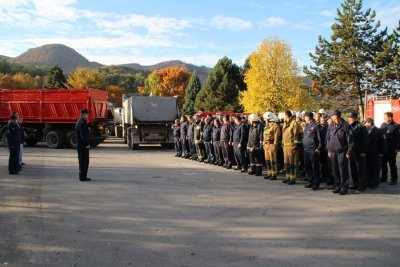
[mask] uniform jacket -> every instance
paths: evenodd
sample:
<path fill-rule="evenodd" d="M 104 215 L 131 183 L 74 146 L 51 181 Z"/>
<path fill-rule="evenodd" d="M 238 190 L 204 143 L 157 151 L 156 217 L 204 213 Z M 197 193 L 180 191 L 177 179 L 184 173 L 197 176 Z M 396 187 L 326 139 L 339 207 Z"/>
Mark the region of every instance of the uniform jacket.
<path fill-rule="evenodd" d="M 329 126 L 328 124 L 323 125 L 319 124 L 318 127 L 319 127 L 321 143 L 321 148 L 322 150 L 326 150 L 326 138 Z"/>
<path fill-rule="evenodd" d="M 240 124 L 235 126 L 233 134 L 232 141 L 235 143 L 240 144 L 243 146 L 245 146 L 247 142 L 247 138 L 248 134 L 247 132 L 247 128 L 244 123 L 240 123 Z"/>
<path fill-rule="evenodd" d="M 389 124 L 385 123 L 382 124 L 380 128 L 383 132 L 386 138 L 388 152 L 400 149 L 400 132 L 399 125 L 393 121 Z"/>
<path fill-rule="evenodd" d="M 213 142 L 219 142 L 221 138 L 221 127 L 219 127 L 213 126 L 212 137 Z"/>
<path fill-rule="evenodd" d="M 181 138 L 186 138 L 186 137 L 188 134 L 188 123 L 189 122 L 186 121 L 182 122 L 180 126 L 180 130 Z"/>
<path fill-rule="evenodd" d="M 385 154 L 386 152 L 386 139 L 384 134 L 382 130 L 376 127 L 374 127 L 369 130 L 367 130 L 368 132 L 368 140 L 369 140 L 368 144 L 367 153 L 367 157 L 376 157 L 380 154 Z"/>
<path fill-rule="evenodd" d="M 349 124 L 342 119 L 341 121 L 337 126 L 334 122 L 329 127 L 327 134 L 326 143 L 328 152 L 341 153 L 346 152 L 347 154 L 351 154 L 353 150 L 353 146 L 354 142 L 351 128 Z"/>
<path fill-rule="evenodd" d="M 75 131 L 76 131 L 77 141 L 77 149 L 80 150 L 85 149 L 86 146 L 90 145 L 90 134 L 87 123 L 83 118 L 80 118 L 76 124 Z"/>
<path fill-rule="evenodd" d="M 203 141 L 203 133 L 204 123 L 200 121 L 196 122 L 196 123 L 194 127 L 194 139 L 196 144 Z"/>
<path fill-rule="evenodd" d="M 195 122 L 188 122 L 188 129 L 187 138 L 189 139 L 193 139 L 194 135 L 194 128 L 196 124 Z"/>
<path fill-rule="evenodd" d="M 279 125 L 275 122 L 271 122 L 267 123 L 264 129 L 264 134 L 263 139 L 265 143 L 266 141 L 271 144 L 278 145 L 279 141 L 281 137 L 281 129 Z"/>
<path fill-rule="evenodd" d="M 354 141 L 353 152 L 356 153 L 366 154 L 368 147 L 368 132 L 367 128 L 358 121 L 357 121 L 352 124 L 350 124 L 350 125 L 352 129 L 353 137 Z"/>
<path fill-rule="evenodd" d="M 301 126 L 296 122 L 294 117 L 293 117 L 288 121 L 290 122 L 285 122 L 282 128 L 283 135 L 282 142 L 283 146 L 297 146 L 301 144 Z"/>
<path fill-rule="evenodd" d="M 208 142 L 212 141 L 212 136 L 213 126 L 210 122 L 209 124 L 205 124 L 203 128 L 203 140 L 206 142 Z"/>
<path fill-rule="evenodd" d="M 223 125 L 221 128 L 221 137 L 220 141 L 223 142 L 230 142 L 232 138 L 231 139 L 232 134 L 231 129 L 232 128 L 230 122 L 227 122 L 229 123 Z"/>
<path fill-rule="evenodd" d="M 250 126 L 248 138 L 247 149 L 253 148 L 254 149 L 262 149 L 263 137 L 263 130 L 264 132 L 263 126 L 259 123 L 258 123 L 254 126 Z"/>
<path fill-rule="evenodd" d="M 305 150 L 321 150 L 322 147 L 321 144 L 322 143 L 319 128 L 318 129 L 318 124 L 313 121 L 310 123 L 306 124 L 303 133 L 302 143 Z"/>
<path fill-rule="evenodd" d="M 176 124 L 174 124 L 173 129 L 173 137 L 176 138 L 181 138 L 181 126 Z"/>
<path fill-rule="evenodd" d="M 20 141 L 18 132 L 20 132 L 19 128 L 17 128 L 16 124 L 14 124 L 10 122 L 7 127 L 6 130 L 6 134 L 9 148 L 14 148 L 20 145 Z"/>

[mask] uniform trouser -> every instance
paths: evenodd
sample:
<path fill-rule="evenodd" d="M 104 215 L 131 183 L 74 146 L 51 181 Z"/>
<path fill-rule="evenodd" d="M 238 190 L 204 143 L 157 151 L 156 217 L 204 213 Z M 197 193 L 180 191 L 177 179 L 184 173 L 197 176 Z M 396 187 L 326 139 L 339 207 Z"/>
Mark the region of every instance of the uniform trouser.
<path fill-rule="evenodd" d="M 331 153 L 331 158 L 332 170 L 334 178 L 334 182 L 337 188 L 348 190 L 349 184 L 349 177 L 348 160 L 346 156 L 346 152 L 342 152 L 340 153 Z"/>
<path fill-rule="evenodd" d="M 182 152 L 184 156 L 187 156 L 189 153 L 189 145 L 187 140 L 186 137 L 182 137 L 181 140 Z"/>
<path fill-rule="evenodd" d="M 374 154 L 372 155 L 367 155 L 366 159 L 367 163 L 367 180 L 366 182 L 367 186 L 378 186 L 380 181 L 380 177 L 381 163 L 381 158 L 378 154 Z"/>
<path fill-rule="evenodd" d="M 205 154 L 206 152 L 208 162 L 214 162 L 215 160 L 214 151 L 213 153 L 214 148 L 213 150 L 213 145 L 209 142 L 204 141 L 205 150 Z"/>
<path fill-rule="evenodd" d="M 250 173 L 255 173 L 256 175 L 260 175 L 262 174 L 263 160 L 263 150 L 261 149 L 255 149 L 251 152 L 252 151 L 249 151 L 250 165 Z"/>
<path fill-rule="evenodd" d="M 244 169 L 248 168 L 247 167 L 245 155 L 245 149 L 242 145 L 242 147 L 237 146 L 240 144 L 238 143 L 234 143 L 233 150 L 234 148 L 234 156 L 237 166 L 237 168 Z"/>
<path fill-rule="evenodd" d="M 366 187 L 366 167 L 367 169 L 366 162 L 366 158 L 365 156 L 361 156 L 361 153 L 353 153 L 351 158 L 350 159 L 350 171 L 352 179 L 353 185 L 355 187 L 362 188 L 360 189 L 365 189 Z"/>
<path fill-rule="evenodd" d="M 278 171 L 280 171 L 284 170 L 284 157 L 283 148 L 282 146 L 278 146 L 277 153 L 277 161 Z"/>
<path fill-rule="evenodd" d="M 194 141 L 194 139 L 189 137 L 188 136 L 188 140 L 190 155 L 192 157 L 197 157 L 196 152 L 196 147 Z"/>
<path fill-rule="evenodd" d="M 230 148 L 229 143 L 225 141 L 221 141 L 220 143 L 221 143 L 222 152 L 224 160 L 224 164 L 228 166 L 231 166 L 232 164 L 230 153 Z"/>
<path fill-rule="evenodd" d="M 334 179 L 332 173 L 331 166 L 331 162 L 329 159 L 328 154 L 326 150 L 322 150 L 319 156 L 319 161 L 321 172 L 320 171 L 321 176 L 321 180 L 322 182 L 326 182 L 329 185 L 333 185 L 334 183 Z"/>
<path fill-rule="evenodd" d="M 276 177 L 278 173 L 277 156 L 277 149 L 278 149 L 277 145 L 271 144 L 265 144 L 264 147 L 265 167 L 266 165 L 267 176 Z"/>
<path fill-rule="evenodd" d="M 391 177 L 392 181 L 397 181 L 398 177 L 397 171 L 396 158 L 397 154 L 395 150 L 394 152 L 393 150 L 385 154 L 382 160 L 382 175 L 381 180 L 383 181 L 387 181 L 388 175 L 388 169 L 387 164 L 389 163 L 391 173 Z"/>
<path fill-rule="evenodd" d="M 180 139 L 181 138 L 174 138 L 174 143 L 176 152 L 178 156 L 181 156 L 182 154 L 182 143 Z"/>
<path fill-rule="evenodd" d="M 204 159 L 206 156 L 205 149 L 204 145 L 202 141 L 195 141 L 195 147 L 197 154 L 197 158 L 200 160 L 204 160 Z"/>
<path fill-rule="evenodd" d="M 78 154 L 79 170 L 79 177 L 80 179 L 84 179 L 87 178 L 87 174 L 89 165 L 89 149 L 79 149 L 77 150 Z"/>
<path fill-rule="evenodd" d="M 223 164 L 223 157 L 222 152 L 221 145 L 220 141 L 214 141 L 214 146 L 213 144 L 215 159 L 216 157 L 216 162 L 219 164 Z"/>
<path fill-rule="evenodd" d="M 19 147 L 15 146 L 14 148 L 10 148 L 9 151 L 9 166 L 8 164 L 9 173 L 17 173 L 19 170 Z"/>
<path fill-rule="evenodd" d="M 308 149 L 304 149 L 304 164 L 307 176 L 309 183 L 310 184 L 314 186 L 319 186 L 320 184 L 320 180 L 319 163 L 318 156 L 315 151 L 314 149 L 310 150 Z"/>
<path fill-rule="evenodd" d="M 286 175 L 286 179 L 295 181 L 297 179 L 296 160 L 298 160 L 297 153 L 298 155 L 297 151 L 294 150 L 295 146 L 291 145 L 287 146 L 285 146 L 283 147 L 284 157 L 284 162 Z"/>
<path fill-rule="evenodd" d="M 23 160 L 22 162 L 23 156 L 23 151 L 24 145 L 22 144 L 20 144 L 19 151 L 19 164 L 22 165 L 22 164 Z"/>

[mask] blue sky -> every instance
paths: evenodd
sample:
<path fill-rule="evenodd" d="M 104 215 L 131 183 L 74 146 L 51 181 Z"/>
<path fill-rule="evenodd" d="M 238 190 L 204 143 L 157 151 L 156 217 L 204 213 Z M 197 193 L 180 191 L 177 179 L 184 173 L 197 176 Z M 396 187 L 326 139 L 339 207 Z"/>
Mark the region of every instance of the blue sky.
<path fill-rule="evenodd" d="M 0 0 L 0 55 L 16 56 L 30 48 L 50 43 L 62 43 L 75 49 L 90 60 L 106 64 L 138 63 L 146 65 L 166 60 L 177 59 L 190 63 L 212 67 L 222 56 L 227 56 L 239 65 L 243 65 L 245 59 L 267 37 L 277 37 L 285 40 L 291 44 L 294 57 L 298 60 L 299 65 L 310 64 L 308 53 L 313 51 L 319 34 L 328 38 L 331 32 L 330 26 L 334 20 L 336 11 L 342 1 L 330 0 L 283 0 L 279 1 L 263 0 L 204 0 L 200 1 L 180 0 L 116 0 L 112 1 L 100 0 Z M 396 0 L 378 1 L 364 0 L 364 7 L 375 9 L 382 25 L 394 29 L 400 18 L 400 1 Z"/>

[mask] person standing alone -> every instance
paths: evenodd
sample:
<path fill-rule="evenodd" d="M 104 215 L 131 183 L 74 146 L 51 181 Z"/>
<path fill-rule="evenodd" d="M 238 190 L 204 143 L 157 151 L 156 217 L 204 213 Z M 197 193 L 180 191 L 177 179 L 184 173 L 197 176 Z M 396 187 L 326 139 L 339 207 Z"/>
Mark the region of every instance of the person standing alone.
<path fill-rule="evenodd" d="M 10 175 L 14 175 L 18 174 L 20 170 L 19 161 L 19 140 L 20 142 L 19 135 L 20 130 L 17 126 L 17 118 L 13 115 L 12 115 L 8 124 L 6 132 L 7 134 L 7 138 L 9 149 L 10 154 L 9 155 L 9 173 Z"/>
<path fill-rule="evenodd" d="M 79 181 L 91 181 L 91 179 L 87 177 L 87 175 L 89 164 L 90 137 L 90 133 L 88 127 L 87 121 L 89 116 L 89 111 L 86 109 L 82 109 L 80 112 L 80 118 L 77 122 L 75 127 L 77 139 L 77 147 L 79 166 Z"/>

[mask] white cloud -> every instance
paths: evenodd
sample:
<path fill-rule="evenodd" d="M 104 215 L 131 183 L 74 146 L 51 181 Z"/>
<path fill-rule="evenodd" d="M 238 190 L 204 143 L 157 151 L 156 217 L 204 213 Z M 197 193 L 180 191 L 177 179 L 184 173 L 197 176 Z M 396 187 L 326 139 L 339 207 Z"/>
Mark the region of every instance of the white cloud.
<path fill-rule="evenodd" d="M 330 18 L 335 16 L 336 15 L 336 11 L 330 10 L 324 10 L 320 12 L 320 15 L 325 17 L 329 17 Z"/>
<path fill-rule="evenodd" d="M 400 5 L 396 5 L 398 6 L 388 6 L 377 8 L 376 11 L 377 15 L 376 18 L 381 21 L 382 26 L 392 29 L 398 26 L 399 25 L 400 15 Z"/>
<path fill-rule="evenodd" d="M 216 16 L 211 19 L 211 26 L 219 29 L 240 30 L 248 29 L 252 27 L 252 22 L 238 18 L 234 17 L 226 16 Z"/>
<path fill-rule="evenodd" d="M 288 24 L 288 21 L 281 17 L 276 17 L 270 16 L 272 17 L 268 17 L 263 21 L 260 24 L 261 27 L 271 27 L 280 26 Z"/>

